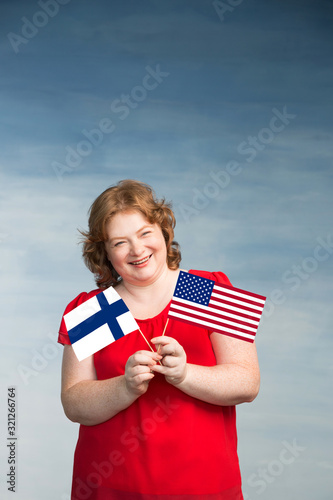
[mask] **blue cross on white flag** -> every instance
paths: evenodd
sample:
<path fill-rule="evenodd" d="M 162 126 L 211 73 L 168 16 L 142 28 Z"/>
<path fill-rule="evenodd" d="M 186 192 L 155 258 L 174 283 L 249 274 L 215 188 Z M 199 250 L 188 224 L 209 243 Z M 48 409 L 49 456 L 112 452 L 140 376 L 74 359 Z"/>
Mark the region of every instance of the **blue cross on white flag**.
<path fill-rule="evenodd" d="M 129 333 L 140 329 L 139 328 L 134 318 L 124 302 L 113 287 L 109 288 L 89 299 L 65 315 L 64 318 L 70 340 L 74 351 L 79 361 L 84 359 L 93 354 Z"/>

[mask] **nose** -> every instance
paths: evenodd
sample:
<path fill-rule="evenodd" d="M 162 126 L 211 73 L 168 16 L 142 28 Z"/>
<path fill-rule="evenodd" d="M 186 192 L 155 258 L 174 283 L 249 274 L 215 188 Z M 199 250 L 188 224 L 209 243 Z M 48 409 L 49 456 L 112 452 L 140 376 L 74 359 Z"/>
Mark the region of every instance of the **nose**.
<path fill-rule="evenodd" d="M 143 251 L 143 246 L 141 242 L 137 239 L 134 240 L 130 242 L 130 254 L 134 256 L 141 256 Z"/>

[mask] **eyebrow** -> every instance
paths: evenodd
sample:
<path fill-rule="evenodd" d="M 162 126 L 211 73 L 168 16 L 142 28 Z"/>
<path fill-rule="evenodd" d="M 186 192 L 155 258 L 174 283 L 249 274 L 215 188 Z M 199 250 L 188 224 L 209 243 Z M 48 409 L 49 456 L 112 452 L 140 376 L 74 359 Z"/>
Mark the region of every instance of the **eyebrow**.
<path fill-rule="evenodd" d="M 149 228 L 153 228 L 153 225 L 151 224 L 146 224 L 140 228 L 136 233 L 137 234 L 144 230 L 144 229 Z M 116 240 L 122 240 L 127 238 L 124 236 L 117 236 L 108 240 L 110 243 Z"/>

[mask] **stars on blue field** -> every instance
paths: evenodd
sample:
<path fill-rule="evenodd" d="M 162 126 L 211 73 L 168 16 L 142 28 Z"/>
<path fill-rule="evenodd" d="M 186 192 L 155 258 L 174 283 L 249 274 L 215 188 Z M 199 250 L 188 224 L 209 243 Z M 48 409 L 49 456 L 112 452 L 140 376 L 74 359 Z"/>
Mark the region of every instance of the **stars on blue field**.
<path fill-rule="evenodd" d="M 188 300 L 201 305 L 208 306 L 211 295 L 214 285 L 214 281 L 184 272 L 180 271 L 175 291 L 174 296 L 181 299 Z"/>

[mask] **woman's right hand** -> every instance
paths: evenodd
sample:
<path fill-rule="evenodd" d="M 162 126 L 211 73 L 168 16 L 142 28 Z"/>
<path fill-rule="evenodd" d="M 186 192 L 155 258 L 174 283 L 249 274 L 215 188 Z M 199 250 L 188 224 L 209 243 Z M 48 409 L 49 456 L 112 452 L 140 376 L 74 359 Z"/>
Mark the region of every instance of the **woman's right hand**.
<path fill-rule="evenodd" d="M 150 380 L 155 376 L 151 369 L 151 367 L 157 364 L 162 358 L 158 353 L 149 351 L 138 351 L 128 358 L 125 368 L 125 380 L 128 391 L 135 396 L 140 396 L 146 392 L 148 388 Z"/>

